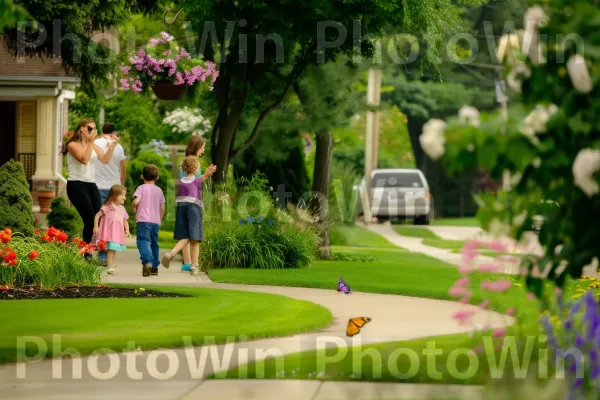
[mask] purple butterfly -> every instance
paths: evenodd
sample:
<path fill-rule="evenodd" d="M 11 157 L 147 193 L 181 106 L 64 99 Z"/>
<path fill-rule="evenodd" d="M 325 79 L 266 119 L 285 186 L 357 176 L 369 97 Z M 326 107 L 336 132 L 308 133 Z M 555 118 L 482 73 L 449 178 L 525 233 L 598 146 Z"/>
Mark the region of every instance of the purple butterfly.
<path fill-rule="evenodd" d="M 338 282 L 337 289 L 338 292 L 343 292 L 346 294 L 350 294 L 350 287 L 344 280 L 341 276 Z"/>

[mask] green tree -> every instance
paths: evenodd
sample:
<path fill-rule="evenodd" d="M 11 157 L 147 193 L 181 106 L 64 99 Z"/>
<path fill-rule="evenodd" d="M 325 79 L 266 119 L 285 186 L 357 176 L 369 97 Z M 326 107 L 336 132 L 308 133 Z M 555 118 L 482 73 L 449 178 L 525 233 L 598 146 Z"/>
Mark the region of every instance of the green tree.
<path fill-rule="evenodd" d="M 20 0 L 12 1 L 2 0 L 13 13 L 25 10 L 29 15 L 28 24 L 20 27 L 8 24 L 2 32 L 2 38 L 13 55 L 52 57 L 60 57 L 63 67 L 81 78 L 82 88 L 93 92 L 94 84 L 105 84 L 109 73 L 113 69 L 116 58 L 113 52 L 108 48 L 90 39 L 93 32 L 119 25 L 128 14 L 143 11 L 152 11 L 157 9 L 157 0 L 124 0 L 105 2 L 79 0 L 59 1 Z M 18 29 L 33 46 L 22 46 Z M 56 38 L 64 39 L 57 44 Z M 7 13 L 9 22 L 11 17 Z M 0 14 L 4 17 L 4 11 Z"/>
<path fill-rule="evenodd" d="M 21 6 L 17 4 L 12 0 L 0 0 L 0 33 L 6 29 L 10 29 L 15 27 L 18 21 L 23 21 L 30 17 L 25 9 Z"/>
<path fill-rule="evenodd" d="M 5 228 L 11 228 L 14 232 L 19 232 L 27 236 L 33 236 L 34 232 L 34 217 L 32 209 L 33 205 L 33 201 L 25 175 L 24 169 L 22 163 L 11 160 L 0 167 L 0 227 Z"/>
<path fill-rule="evenodd" d="M 219 169 L 214 177 L 216 183 L 225 181 L 225 172 L 230 162 L 253 143 L 259 135 L 261 124 L 268 115 L 283 102 L 294 85 L 309 65 L 320 64 L 336 58 L 339 53 L 351 54 L 357 49 L 358 25 L 354 22 L 360 20 L 360 34 L 363 38 L 379 34 L 384 27 L 391 26 L 416 29 L 427 36 L 429 43 L 434 50 L 441 47 L 445 30 L 456 26 L 459 18 L 459 9 L 450 0 L 427 0 L 410 3 L 392 0 L 337 2 L 323 0 L 315 4 L 298 1 L 279 2 L 267 4 L 262 1 L 238 2 L 216 2 L 189 0 L 182 0 L 181 4 L 188 18 L 200 27 L 200 48 L 205 59 L 217 62 L 219 70 L 215 91 L 218 108 L 218 115 L 211 139 L 212 159 Z M 249 135 L 240 147 L 235 148 L 236 134 L 244 111 L 251 103 L 258 111 L 258 116 Z M 221 34 L 219 42 L 229 44 L 222 52 L 219 45 L 206 45 L 210 35 L 210 25 L 203 21 L 214 21 L 215 34 Z M 325 21 L 334 21 L 345 29 L 346 34 L 341 36 L 335 28 L 324 30 Z M 372 53 L 373 43 L 369 40 L 363 40 L 360 44 L 365 57 Z M 274 35 L 276 40 L 264 41 L 267 34 Z M 336 43 L 326 49 L 325 42 Z"/>

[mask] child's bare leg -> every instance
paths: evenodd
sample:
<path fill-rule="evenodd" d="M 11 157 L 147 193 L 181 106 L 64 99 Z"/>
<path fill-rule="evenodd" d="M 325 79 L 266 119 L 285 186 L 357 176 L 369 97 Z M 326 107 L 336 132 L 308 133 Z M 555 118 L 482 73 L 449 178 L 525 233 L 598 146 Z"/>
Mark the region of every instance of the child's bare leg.
<path fill-rule="evenodd" d="M 184 262 L 184 264 L 192 264 L 192 258 L 190 254 L 190 247 L 191 246 L 187 245 L 182 249 L 182 254 Z"/>
<path fill-rule="evenodd" d="M 114 250 L 108 250 L 107 253 L 107 264 L 108 270 L 107 268 L 107 273 L 112 274 L 114 274 L 115 271 L 114 266 L 114 260 L 116 253 L 116 251 Z"/>
<path fill-rule="evenodd" d="M 198 265 L 199 257 L 199 241 L 195 240 L 191 240 L 191 245 L 190 243 L 191 251 L 192 267 L 190 270 L 190 274 L 195 275 L 199 275 L 199 269 Z"/>
<path fill-rule="evenodd" d="M 185 246 L 189 244 L 190 240 L 188 239 L 181 239 L 170 252 L 165 253 L 161 261 L 162 265 L 166 268 L 167 268 L 168 270 L 170 261 L 172 260 L 175 254 L 182 250 Z"/>
<path fill-rule="evenodd" d="M 199 241 L 195 240 L 191 240 L 190 242 L 191 254 L 191 262 L 193 266 L 198 266 L 199 254 Z"/>

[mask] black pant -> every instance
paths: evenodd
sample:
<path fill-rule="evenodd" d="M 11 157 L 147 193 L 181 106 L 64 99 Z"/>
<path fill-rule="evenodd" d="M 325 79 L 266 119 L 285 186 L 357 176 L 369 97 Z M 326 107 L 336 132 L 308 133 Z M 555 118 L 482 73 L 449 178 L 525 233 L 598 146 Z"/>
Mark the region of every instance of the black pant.
<path fill-rule="evenodd" d="M 94 222 L 95 215 L 101 209 L 101 200 L 99 191 L 97 185 L 93 183 L 78 181 L 67 181 L 67 196 L 79 214 L 84 224 L 82 239 L 87 243 L 91 242 L 93 234 Z"/>

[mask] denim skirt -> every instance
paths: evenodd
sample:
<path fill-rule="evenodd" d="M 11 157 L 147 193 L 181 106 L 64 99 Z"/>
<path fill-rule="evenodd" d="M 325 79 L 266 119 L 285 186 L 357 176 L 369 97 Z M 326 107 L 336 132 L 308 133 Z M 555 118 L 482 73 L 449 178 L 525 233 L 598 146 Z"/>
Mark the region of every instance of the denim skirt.
<path fill-rule="evenodd" d="M 186 239 L 203 241 L 202 212 L 202 208 L 196 204 L 190 203 L 178 203 L 176 210 L 176 217 L 174 233 L 174 239 L 177 240 Z"/>

